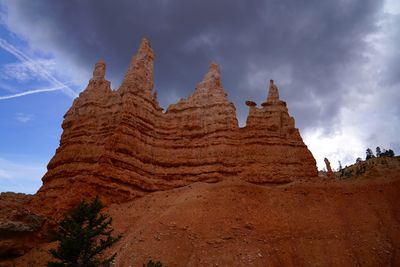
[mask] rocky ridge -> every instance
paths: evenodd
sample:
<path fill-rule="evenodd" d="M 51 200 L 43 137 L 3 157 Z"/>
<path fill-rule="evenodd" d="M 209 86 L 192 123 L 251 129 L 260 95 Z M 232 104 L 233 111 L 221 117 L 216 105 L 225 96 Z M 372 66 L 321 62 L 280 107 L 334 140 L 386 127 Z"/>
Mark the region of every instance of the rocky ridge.
<path fill-rule="evenodd" d="M 147 39 L 143 39 L 138 51 L 133 58 L 120 88 L 114 91 L 110 88 L 110 82 L 105 79 L 105 63 L 101 61 L 97 62 L 91 79 L 87 87 L 79 96 L 65 115 L 60 145 L 48 166 L 48 171 L 43 178 L 43 184 L 31 204 L 46 213 L 52 213 L 70 208 L 83 196 L 88 197 L 98 192 L 106 202 L 122 202 L 153 191 L 166 190 L 187 185 L 194 182 L 215 182 L 234 177 L 257 184 L 287 182 L 299 178 L 308 178 L 317 176 L 316 163 L 311 153 L 303 142 L 293 118 L 289 116 L 285 101 L 280 101 L 277 87 L 271 79 L 267 101 L 259 109 L 253 101 L 247 101 L 249 112 L 246 126 L 241 129 L 238 125 L 235 107 L 228 99 L 223 87 L 218 65 L 212 62 L 204 78 L 196 87 L 192 95 L 170 106 L 164 113 L 158 103 L 153 80 L 153 68 L 154 54 Z M 43 211 L 43 203 L 51 203 L 50 207 Z"/>

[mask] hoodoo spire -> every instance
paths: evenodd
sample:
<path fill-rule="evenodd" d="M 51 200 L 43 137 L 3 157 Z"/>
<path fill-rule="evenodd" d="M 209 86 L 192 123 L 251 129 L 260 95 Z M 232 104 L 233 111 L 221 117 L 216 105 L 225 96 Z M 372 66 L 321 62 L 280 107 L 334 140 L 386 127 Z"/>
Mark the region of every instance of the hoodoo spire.
<path fill-rule="evenodd" d="M 82 92 L 86 97 L 93 98 L 97 98 L 103 96 L 105 92 L 106 93 L 111 92 L 110 82 L 105 79 L 106 65 L 104 60 L 101 59 L 96 62 L 93 72 L 93 75 L 89 82 L 89 83 L 86 89 Z"/>
<path fill-rule="evenodd" d="M 226 96 L 227 96 L 223 88 L 221 80 L 221 76 L 218 64 L 211 62 L 209 66 L 208 70 L 203 79 L 199 84 L 197 84 L 196 88 L 191 98 L 202 99 L 207 102 L 210 101 L 207 99 L 214 99 L 211 101 L 228 101 Z"/>
<path fill-rule="evenodd" d="M 205 90 L 213 89 L 222 87 L 221 76 L 218 64 L 214 62 L 210 62 L 208 70 L 203 79 L 197 86 L 197 88 L 201 88 Z"/>
<path fill-rule="evenodd" d="M 265 102 L 270 103 L 274 103 L 280 101 L 279 97 L 279 93 L 278 88 L 274 83 L 274 82 L 271 78 L 270 82 L 268 94 L 267 101 Z"/>
<path fill-rule="evenodd" d="M 211 62 L 209 66 L 208 70 L 203 79 L 197 86 L 197 89 L 209 90 L 218 89 L 222 89 L 221 75 L 218 64 L 214 62 Z"/>
<path fill-rule="evenodd" d="M 209 66 L 208 72 L 206 74 L 203 79 L 202 83 L 213 83 L 217 82 L 219 85 L 221 77 L 221 76 L 218 63 L 212 62 L 211 62 Z"/>
<path fill-rule="evenodd" d="M 128 70 L 125 75 L 121 88 L 124 90 L 140 90 L 145 92 L 151 96 L 152 91 L 154 84 L 153 73 L 154 53 L 150 45 L 150 41 L 146 38 L 143 38 L 137 52 L 133 57 L 129 66 Z"/>
<path fill-rule="evenodd" d="M 100 59 L 100 60 L 96 62 L 95 67 L 93 73 L 93 75 L 92 80 L 96 80 L 97 81 L 106 79 L 105 78 L 106 65 L 104 61 L 105 60 Z"/>

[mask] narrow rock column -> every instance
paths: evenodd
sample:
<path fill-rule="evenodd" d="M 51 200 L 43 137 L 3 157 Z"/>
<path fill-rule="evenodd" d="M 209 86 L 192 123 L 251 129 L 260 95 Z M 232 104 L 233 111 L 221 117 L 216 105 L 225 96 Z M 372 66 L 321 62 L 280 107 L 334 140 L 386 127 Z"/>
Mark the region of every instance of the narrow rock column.
<path fill-rule="evenodd" d="M 275 85 L 273 80 L 271 78 L 270 82 L 268 94 L 266 103 L 274 103 L 280 101 L 279 96 L 279 92 L 277 86 Z"/>
<path fill-rule="evenodd" d="M 97 81 L 106 79 L 105 78 L 106 65 L 105 63 L 101 58 L 97 63 L 96 61 L 94 72 L 93 70 L 93 75 L 92 80 L 96 80 Z"/>
<path fill-rule="evenodd" d="M 324 161 L 326 165 L 327 172 L 327 176 L 330 178 L 331 178 L 335 175 L 334 174 L 331 168 L 330 161 L 326 158 L 324 158 Z"/>
<path fill-rule="evenodd" d="M 93 72 L 93 75 L 89 82 L 89 83 L 87 87 L 80 95 L 79 100 L 80 102 L 85 101 L 87 101 L 87 98 L 93 99 L 94 98 L 103 98 L 111 92 L 110 82 L 105 79 L 106 68 L 106 64 L 104 60 L 101 59 L 96 62 Z"/>

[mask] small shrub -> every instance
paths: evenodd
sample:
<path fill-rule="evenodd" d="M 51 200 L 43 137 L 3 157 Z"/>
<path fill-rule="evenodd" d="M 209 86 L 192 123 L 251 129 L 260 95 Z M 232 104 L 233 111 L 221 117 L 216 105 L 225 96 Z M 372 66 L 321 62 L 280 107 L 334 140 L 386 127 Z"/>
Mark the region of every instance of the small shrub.
<path fill-rule="evenodd" d="M 365 173 L 366 169 L 366 166 L 364 165 L 360 165 L 362 166 L 358 166 L 356 169 L 356 175 L 360 175 L 364 173 Z"/>
<path fill-rule="evenodd" d="M 150 260 L 146 263 L 148 264 L 143 264 L 143 267 L 161 267 L 163 266 L 161 262 L 159 261 L 154 262 L 151 260 Z"/>

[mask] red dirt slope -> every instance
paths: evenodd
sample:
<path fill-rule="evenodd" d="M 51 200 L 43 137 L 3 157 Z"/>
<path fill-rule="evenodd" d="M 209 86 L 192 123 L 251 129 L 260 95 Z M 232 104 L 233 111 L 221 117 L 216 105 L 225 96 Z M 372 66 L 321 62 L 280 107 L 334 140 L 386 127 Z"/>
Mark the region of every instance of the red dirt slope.
<path fill-rule="evenodd" d="M 389 178 L 359 179 L 348 181 L 299 181 L 281 185 L 255 185 L 238 180 L 229 182 L 225 181 L 213 184 L 197 183 L 184 187 L 162 192 L 151 193 L 140 199 L 120 205 L 114 204 L 104 210 L 114 218 L 113 225 L 116 232 L 125 235 L 109 252 L 117 252 L 116 266 L 140 266 L 149 259 L 159 260 L 167 266 L 400 266 L 400 176 Z M 48 256 L 46 251 L 51 244 L 35 249 L 17 260 L 17 266 L 44 266 Z"/>

